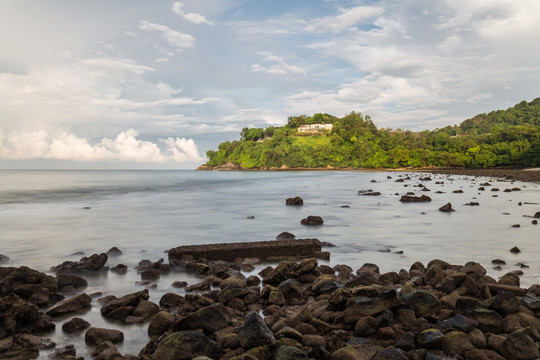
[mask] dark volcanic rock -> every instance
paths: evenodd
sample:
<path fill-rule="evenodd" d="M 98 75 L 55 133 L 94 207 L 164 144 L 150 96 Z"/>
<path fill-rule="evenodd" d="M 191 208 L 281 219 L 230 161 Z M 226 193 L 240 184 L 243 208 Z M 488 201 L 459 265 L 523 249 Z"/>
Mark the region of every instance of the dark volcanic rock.
<path fill-rule="evenodd" d="M 286 200 L 286 205 L 291 206 L 299 206 L 303 205 L 303 200 L 302 198 L 297 196 L 298 197 L 288 198 Z"/>
<path fill-rule="evenodd" d="M 439 208 L 439 211 L 444 212 L 451 212 L 455 211 L 452 207 L 451 203 L 448 203 Z"/>
<path fill-rule="evenodd" d="M 201 332 L 191 331 L 181 331 L 172 333 L 159 342 L 156 349 L 151 358 L 157 360 L 190 360 L 200 356 L 212 359 L 218 358 L 221 351 L 221 347 Z"/>
<path fill-rule="evenodd" d="M 92 301 L 91 297 L 84 293 L 83 294 L 75 296 L 60 303 L 55 306 L 49 310 L 48 310 L 46 314 L 53 317 L 64 314 L 78 311 L 90 305 L 91 301 Z"/>
<path fill-rule="evenodd" d="M 95 346 L 100 344 L 106 341 L 109 341 L 114 344 L 122 342 L 124 340 L 124 336 L 122 332 L 118 330 L 112 329 L 97 328 L 91 327 L 85 334 L 85 340 L 86 344 Z"/>
<path fill-rule="evenodd" d="M 64 332 L 71 333 L 79 332 L 89 327 L 90 327 L 90 323 L 83 319 L 81 318 L 75 317 L 73 318 L 62 325 L 62 329 Z"/>
<path fill-rule="evenodd" d="M 283 232 L 276 236 L 276 240 L 291 240 L 295 239 L 296 236 L 294 234 L 287 232 Z"/>
<path fill-rule="evenodd" d="M 306 218 L 301 220 L 301 224 L 303 225 L 312 226 L 322 225 L 323 224 L 323 220 L 322 217 L 318 216 L 309 216 Z"/>
<path fill-rule="evenodd" d="M 257 312 L 251 311 L 246 317 L 242 326 L 237 331 L 240 339 L 240 343 L 243 348 L 248 349 L 260 346 L 272 345 L 276 342 L 272 332 L 268 328 L 263 320 Z"/>
<path fill-rule="evenodd" d="M 426 195 L 416 196 L 403 195 L 400 199 L 399 201 L 402 202 L 430 202 L 431 200 L 431 198 L 430 197 Z"/>

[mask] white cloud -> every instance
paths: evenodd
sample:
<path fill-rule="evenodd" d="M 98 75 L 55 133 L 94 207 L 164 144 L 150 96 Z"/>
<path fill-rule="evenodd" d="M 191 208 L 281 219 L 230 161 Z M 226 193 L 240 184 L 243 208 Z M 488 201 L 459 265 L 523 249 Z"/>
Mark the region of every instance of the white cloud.
<path fill-rule="evenodd" d="M 322 32 L 338 33 L 365 20 L 369 19 L 375 16 L 380 15 L 385 11 L 382 7 L 364 6 L 359 6 L 346 9 L 340 9 L 340 14 L 315 19 L 306 27 L 306 31 L 311 32 Z"/>
<path fill-rule="evenodd" d="M 212 22 L 207 20 L 203 15 L 195 13 L 185 13 L 182 8 L 183 8 L 184 4 L 179 2 L 175 2 L 172 8 L 175 14 L 176 14 L 187 20 L 196 24 L 205 24 L 210 25 L 214 24 Z"/>
<path fill-rule="evenodd" d="M 139 28 L 143 30 L 154 31 L 160 32 L 162 37 L 165 38 L 168 43 L 173 46 L 176 47 L 177 51 L 180 51 L 187 48 L 191 48 L 194 46 L 195 40 L 194 36 L 177 31 L 172 30 L 168 27 L 164 25 L 153 23 L 147 21 L 141 20 Z"/>
<path fill-rule="evenodd" d="M 204 160 L 200 155 L 196 145 L 192 139 L 176 138 L 159 139 L 168 146 L 163 150 L 155 143 L 138 139 L 138 134 L 133 128 L 120 133 L 115 139 L 105 138 L 93 145 L 86 140 L 66 131 L 56 137 L 52 137 L 44 130 L 25 132 L 16 132 L 0 139 L 0 158 L 7 159 L 46 159 L 65 160 L 82 162 L 125 161 L 143 163 L 173 163 L 200 162 Z"/>
<path fill-rule="evenodd" d="M 275 64 L 268 67 L 265 67 L 259 64 L 254 64 L 250 67 L 252 72 L 266 72 L 271 74 L 280 75 L 284 75 L 290 73 L 296 75 L 307 75 L 306 70 L 298 66 L 292 65 L 287 64 L 285 60 L 281 57 L 276 56 L 269 52 L 259 52 L 259 55 L 263 56 L 263 60 Z"/>

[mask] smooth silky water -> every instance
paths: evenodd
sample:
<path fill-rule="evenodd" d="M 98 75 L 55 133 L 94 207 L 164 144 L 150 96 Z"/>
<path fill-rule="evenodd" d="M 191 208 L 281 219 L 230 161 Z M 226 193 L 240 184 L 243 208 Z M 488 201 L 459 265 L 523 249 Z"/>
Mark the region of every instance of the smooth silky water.
<path fill-rule="evenodd" d="M 50 268 L 67 260 L 80 260 L 82 251 L 87 256 L 118 246 L 124 255 L 109 258 L 107 265 L 126 264 L 129 270 L 125 275 L 104 272 L 85 277 L 90 284 L 85 293 L 122 296 L 145 288 L 135 282 L 141 280 L 134 267 L 143 259 L 167 261 L 166 250 L 180 245 L 229 242 L 273 240 L 282 231 L 292 232 L 298 238 L 316 238 L 336 245 L 325 249 L 331 253 L 329 265 L 344 263 L 356 269 L 365 263 L 376 263 L 382 272 L 405 270 L 416 261 L 427 262 L 435 257 L 458 265 L 474 260 L 482 264 L 495 279 L 507 272 L 520 269 L 519 262 L 528 265 L 521 277 L 522 287 L 540 282 L 540 225 L 533 225 L 531 216 L 540 210 L 540 184 L 503 181 L 490 178 L 411 173 L 411 180 L 400 183 L 394 180 L 407 175 L 399 172 L 342 172 L 338 171 L 254 172 L 136 171 L 9 171 L 0 171 L 0 253 L 10 257 L 9 266 L 27 266 L 51 274 Z M 84 333 L 69 336 L 61 331 L 61 324 L 75 316 L 83 317 L 94 327 L 116 328 L 124 332 L 125 341 L 117 346 L 122 353 L 137 354 L 148 341 L 146 331 L 148 324 L 125 325 L 102 318 L 96 296 L 86 312 L 57 319 L 57 330 L 42 335 L 52 338 L 59 346 L 75 344 L 78 355 L 88 357 L 92 350 L 84 346 Z M 151 300 L 157 303 L 166 292 L 185 293 L 170 286 L 172 282 L 179 280 L 193 284 L 201 279 L 184 273 L 171 272 L 156 281 L 157 287 L 149 289 Z M 399 203 L 399 197 L 409 191 L 430 196 L 432 203 Z M 309 215 L 323 216 L 324 226 L 306 228 L 299 221 Z M 302 207 L 285 206 L 285 198 L 299 196 L 305 200 Z M 507 261 L 502 271 L 495 271 L 490 261 L 497 258 Z M 452 213 L 439 212 L 438 208 L 449 201 L 456 211 Z M 380 191 L 382 196 L 358 196 L 358 190 Z M 479 192 L 480 184 L 487 181 L 493 185 Z M 516 245 L 523 251 L 516 255 L 508 251 Z M 419 182 L 429 188 L 431 192 L 420 192 Z M 503 192 L 506 188 L 520 187 L 521 191 Z M 430 176 L 433 181 L 418 181 L 421 176 Z M 481 206 L 464 206 L 471 201 L 478 201 Z M 40 357 L 45 359 L 49 351 L 42 351 Z M 254 273 L 269 264 L 260 264 Z M 489 191 L 494 187 L 500 188 L 498 192 Z M 462 189 L 462 194 L 451 192 Z"/>

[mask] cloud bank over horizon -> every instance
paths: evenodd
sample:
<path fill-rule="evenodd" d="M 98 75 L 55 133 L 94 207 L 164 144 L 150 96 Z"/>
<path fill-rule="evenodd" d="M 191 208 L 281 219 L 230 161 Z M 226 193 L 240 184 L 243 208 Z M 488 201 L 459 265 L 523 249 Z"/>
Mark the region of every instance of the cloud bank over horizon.
<path fill-rule="evenodd" d="M 439 0 L 318 0 L 311 2 L 261 2 L 253 0 L 191 0 L 151 3 L 141 0 L 123 0 L 112 3 L 86 2 L 81 6 L 58 0 L 30 3 L 8 0 L 0 14 L 0 168 L 2 160 L 57 159 L 75 162 L 134 162 L 142 164 L 177 164 L 181 167 L 193 167 L 204 161 L 204 153 L 223 141 L 236 139 L 242 127 L 284 125 L 288 116 L 324 112 L 339 116 L 355 111 L 370 115 L 379 127 L 421 130 L 456 124 L 476 114 L 509 107 L 523 100 L 529 101 L 540 96 L 540 50 L 535 46 L 540 28 L 540 1 L 489 0 L 478 2 Z"/>

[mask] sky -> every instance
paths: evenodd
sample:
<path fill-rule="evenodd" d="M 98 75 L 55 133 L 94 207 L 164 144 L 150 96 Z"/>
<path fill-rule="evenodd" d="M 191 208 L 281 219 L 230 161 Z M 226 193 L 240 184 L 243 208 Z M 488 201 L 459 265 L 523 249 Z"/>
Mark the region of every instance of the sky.
<path fill-rule="evenodd" d="M 238 139 L 241 128 L 285 125 L 288 116 L 328 113 L 340 117 L 354 111 L 370 116 L 378 127 L 423 130 L 457 124 L 477 114 L 507 108 L 524 100 L 530 101 L 540 95 L 540 21 L 540 0 L 185 0 L 181 1 L 147 0 L 0 0 L 0 168 L 135 168 L 192 169 L 206 161 L 206 152 L 224 141 Z"/>

